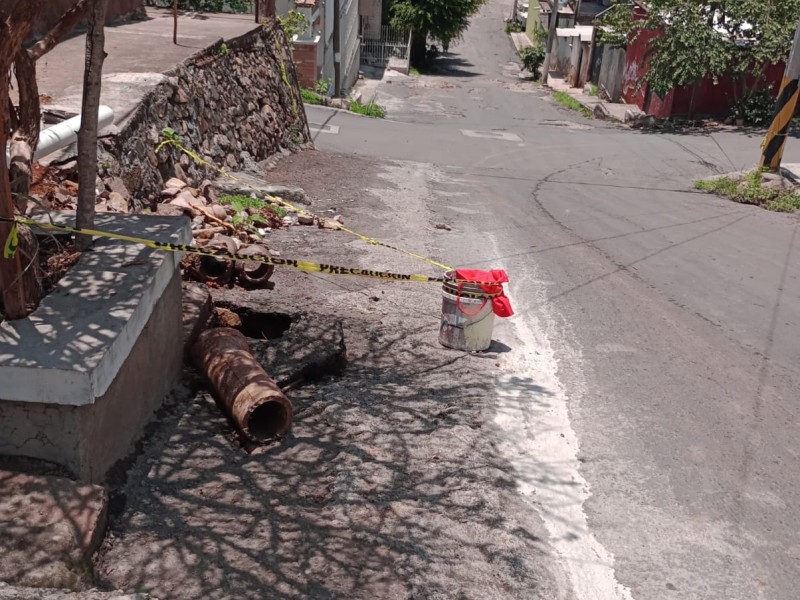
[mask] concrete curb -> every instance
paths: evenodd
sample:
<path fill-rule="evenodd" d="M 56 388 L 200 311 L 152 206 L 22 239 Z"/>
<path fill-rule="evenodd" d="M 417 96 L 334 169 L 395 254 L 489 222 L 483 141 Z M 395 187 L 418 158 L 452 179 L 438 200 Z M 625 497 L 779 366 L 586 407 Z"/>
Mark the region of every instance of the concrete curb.
<path fill-rule="evenodd" d="M 595 96 L 588 96 L 581 90 L 570 87 L 562 78 L 549 75 L 548 83 L 544 86 L 554 92 L 559 91 L 565 93 L 578 102 L 596 118 L 611 122 L 627 125 L 634 122 L 640 117 L 646 116 L 639 108 L 633 105 L 606 102 Z"/>
<path fill-rule="evenodd" d="M 524 48 L 533 46 L 533 44 L 525 32 L 514 32 L 509 34 L 517 52 L 518 53 Z"/>
<path fill-rule="evenodd" d="M 307 108 L 321 109 L 333 112 L 340 112 L 355 117 L 366 119 L 372 119 L 380 121 L 413 125 L 413 123 L 408 123 L 404 121 L 399 121 L 391 119 L 388 115 L 381 119 L 353 112 L 349 110 L 340 108 L 321 105 L 303 104 Z"/>

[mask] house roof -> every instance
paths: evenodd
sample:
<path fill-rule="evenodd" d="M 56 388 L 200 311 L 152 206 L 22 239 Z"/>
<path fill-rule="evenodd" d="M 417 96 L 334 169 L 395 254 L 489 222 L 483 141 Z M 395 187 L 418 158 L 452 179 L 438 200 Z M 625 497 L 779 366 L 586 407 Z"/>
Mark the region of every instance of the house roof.
<path fill-rule="evenodd" d="M 552 12 L 552 8 L 553 0 L 539 0 L 539 3 L 542 13 L 546 14 L 550 14 Z M 574 10 L 568 6 L 558 7 L 558 14 L 562 14 L 570 15 L 574 14 Z"/>
<path fill-rule="evenodd" d="M 592 40 L 594 27 L 585 25 L 578 25 L 571 28 L 557 28 L 556 33 L 557 37 L 580 37 L 581 42 L 589 42 Z"/>

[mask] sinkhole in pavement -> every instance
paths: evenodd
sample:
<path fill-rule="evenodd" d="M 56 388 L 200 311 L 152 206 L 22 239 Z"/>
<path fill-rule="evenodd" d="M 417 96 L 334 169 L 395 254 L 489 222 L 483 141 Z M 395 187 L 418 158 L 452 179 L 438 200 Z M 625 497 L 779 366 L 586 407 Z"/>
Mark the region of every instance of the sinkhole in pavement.
<path fill-rule="evenodd" d="M 272 340 L 281 338 L 291 326 L 294 320 L 293 316 L 285 313 L 275 312 L 263 312 L 244 307 L 240 307 L 223 303 L 217 303 L 217 307 L 229 310 L 237 315 L 241 323 L 233 326 L 248 338 L 260 340 Z"/>

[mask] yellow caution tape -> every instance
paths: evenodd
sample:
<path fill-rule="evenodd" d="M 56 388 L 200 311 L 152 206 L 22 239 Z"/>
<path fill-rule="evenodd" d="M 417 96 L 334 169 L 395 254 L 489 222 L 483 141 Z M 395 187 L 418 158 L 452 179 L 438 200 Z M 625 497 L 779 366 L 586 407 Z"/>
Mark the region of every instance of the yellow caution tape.
<path fill-rule="evenodd" d="M 234 253 L 218 248 L 197 247 L 188 245 L 153 240 L 93 229 L 39 222 L 31 219 L 20 217 L 10 218 L 0 217 L 0 221 L 13 222 L 12 234 L 6 242 L 4 255 L 8 258 L 13 257 L 18 245 L 16 231 L 18 223 L 35 229 L 87 235 L 96 237 L 121 240 L 159 250 L 217 257 L 227 260 L 237 260 L 245 262 L 254 262 L 291 268 L 307 273 L 321 273 L 337 275 L 349 275 L 396 281 L 445 283 L 457 283 L 461 281 L 443 277 L 437 277 L 415 274 L 407 274 L 373 270 L 320 263 L 304 260 L 277 258 L 261 254 L 249 255 Z M 502 293 L 485 293 L 475 294 L 464 291 L 458 291 L 459 296 L 471 298 L 494 298 Z"/>
<path fill-rule="evenodd" d="M 12 226 L 4 246 L 4 250 L 3 255 L 5 259 L 13 259 L 19 245 L 19 240 L 17 223 L 10 219 L 2 219 L 4 220 L 13 222 Z"/>
<path fill-rule="evenodd" d="M 326 219 L 294 205 L 280 198 L 266 194 L 261 190 L 240 180 L 223 169 L 207 161 L 191 150 L 181 144 L 177 135 L 171 132 L 155 149 L 156 154 L 166 145 L 175 147 L 196 162 L 211 169 L 242 186 L 266 197 L 269 201 L 294 211 L 299 214 L 310 216 L 322 223 L 326 222 Z M 378 245 L 413 257 L 448 271 L 454 270 L 453 268 L 427 257 L 387 244 L 376 239 L 359 233 L 343 226 L 334 220 L 335 228 L 350 234 L 372 245 Z"/>

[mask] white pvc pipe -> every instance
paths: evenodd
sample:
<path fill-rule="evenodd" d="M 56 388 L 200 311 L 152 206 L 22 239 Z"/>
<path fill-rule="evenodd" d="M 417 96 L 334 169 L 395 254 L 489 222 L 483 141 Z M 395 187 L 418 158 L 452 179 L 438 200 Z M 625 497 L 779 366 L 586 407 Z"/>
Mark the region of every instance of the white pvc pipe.
<path fill-rule="evenodd" d="M 38 160 L 68 146 L 76 141 L 81 122 L 81 116 L 78 115 L 41 131 L 38 144 L 33 159 Z M 114 120 L 114 112 L 109 106 L 101 105 L 98 110 L 98 132 L 112 124 Z M 10 156 L 7 148 L 6 155 L 7 163 L 10 163 Z"/>
<path fill-rule="evenodd" d="M 81 116 L 79 115 L 54 125 L 46 130 L 41 131 L 37 148 L 34 154 L 34 160 L 38 160 L 68 146 L 76 141 L 81 122 Z M 100 105 L 98 112 L 98 132 L 113 123 L 114 117 L 114 113 L 112 109 L 105 105 Z"/>

